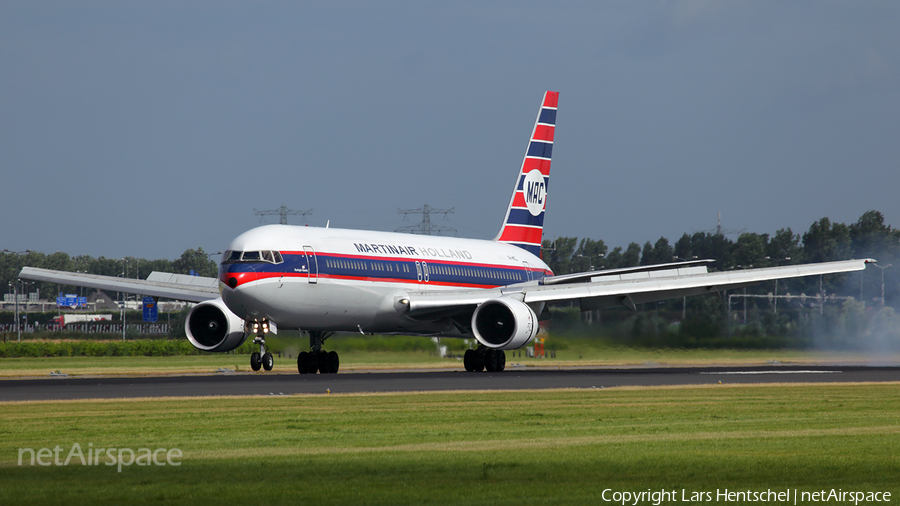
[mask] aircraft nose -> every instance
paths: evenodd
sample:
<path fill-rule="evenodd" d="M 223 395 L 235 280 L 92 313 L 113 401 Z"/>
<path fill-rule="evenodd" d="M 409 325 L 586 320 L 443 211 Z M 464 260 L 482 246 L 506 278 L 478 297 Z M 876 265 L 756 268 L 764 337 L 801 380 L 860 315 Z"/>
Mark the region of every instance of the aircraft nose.
<path fill-rule="evenodd" d="M 254 266 L 247 264 L 236 264 L 228 269 L 225 269 L 219 280 L 229 287 L 222 291 L 222 298 L 231 311 L 242 317 L 251 317 L 257 312 L 255 295 L 257 290 L 255 282 L 258 278 L 258 274 Z"/>
<path fill-rule="evenodd" d="M 250 264 L 236 264 L 224 269 L 220 272 L 219 280 L 233 290 L 237 289 L 241 286 L 241 290 L 251 290 L 254 286 L 253 282 L 258 278 L 258 274 L 254 266 Z"/>

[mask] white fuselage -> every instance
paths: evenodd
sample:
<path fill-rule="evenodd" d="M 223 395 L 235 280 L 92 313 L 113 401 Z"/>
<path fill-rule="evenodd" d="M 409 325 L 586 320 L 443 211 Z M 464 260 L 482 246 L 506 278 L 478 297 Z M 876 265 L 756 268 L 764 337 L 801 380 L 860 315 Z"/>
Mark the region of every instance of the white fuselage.
<path fill-rule="evenodd" d="M 401 302 L 409 293 L 436 290 L 485 289 L 522 283 L 532 283 L 552 273 L 543 261 L 519 247 L 493 241 L 342 229 L 270 225 L 249 230 L 232 241 L 224 255 L 219 272 L 220 287 L 223 300 L 231 311 L 248 321 L 267 319 L 276 323 L 278 327 L 320 331 L 355 331 L 385 333 L 403 332 L 457 334 L 451 322 L 441 320 L 425 321 L 408 317 Z"/>

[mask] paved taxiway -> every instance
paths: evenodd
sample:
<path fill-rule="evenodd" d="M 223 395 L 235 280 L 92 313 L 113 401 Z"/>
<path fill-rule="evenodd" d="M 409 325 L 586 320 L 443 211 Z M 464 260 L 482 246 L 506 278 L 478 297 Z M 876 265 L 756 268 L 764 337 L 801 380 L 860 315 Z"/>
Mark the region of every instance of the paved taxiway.
<path fill-rule="evenodd" d="M 131 398 L 177 396 L 325 394 L 329 389 L 332 393 L 429 391 L 448 390 L 461 391 L 482 389 L 501 390 L 568 388 L 602 388 L 628 386 L 729 384 L 827 382 L 881 382 L 900 381 L 900 367 L 818 366 L 770 366 L 766 367 L 703 367 L 689 368 L 553 369 L 509 368 L 503 373 L 426 372 L 351 372 L 327 375 L 229 373 L 213 375 L 24 379 L 0 380 L 0 401 L 107 398 Z"/>

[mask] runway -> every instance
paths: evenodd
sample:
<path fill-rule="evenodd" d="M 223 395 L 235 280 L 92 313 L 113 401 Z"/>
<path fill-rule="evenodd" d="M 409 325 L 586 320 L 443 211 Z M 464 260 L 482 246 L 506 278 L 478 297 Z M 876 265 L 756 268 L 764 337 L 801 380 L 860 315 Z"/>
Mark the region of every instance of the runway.
<path fill-rule="evenodd" d="M 572 388 L 603 388 L 631 386 L 780 383 L 837 382 L 885 382 L 900 381 L 900 367 L 821 366 L 767 366 L 763 367 L 717 367 L 554 369 L 526 368 L 509 368 L 501 373 L 434 372 L 353 372 L 325 375 L 226 373 L 214 375 L 17 379 L 0 381 L 0 401 L 142 398 L 181 396 L 272 395 L 378 392 L 505 390 Z"/>

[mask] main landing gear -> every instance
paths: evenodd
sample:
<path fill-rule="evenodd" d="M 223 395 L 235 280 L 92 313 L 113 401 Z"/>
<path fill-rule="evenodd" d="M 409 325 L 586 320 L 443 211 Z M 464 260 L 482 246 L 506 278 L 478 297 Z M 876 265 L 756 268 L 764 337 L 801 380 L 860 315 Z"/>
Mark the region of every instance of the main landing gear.
<path fill-rule="evenodd" d="M 272 371 L 274 364 L 274 359 L 271 353 L 266 351 L 265 340 L 265 335 L 269 330 L 268 322 L 264 320 L 261 322 L 248 322 L 247 327 L 250 332 L 256 332 L 257 336 L 252 342 L 259 345 L 259 352 L 253 352 L 250 359 L 251 369 L 254 371 L 259 371 L 261 367 L 267 371 Z"/>
<path fill-rule="evenodd" d="M 492 349 L 481 345 L 475 350 L 466 350 L 464 357 L 464 367 L 467 372 L 480 372 L 485 370 L 488 372 L 500 372 L 505 369 L 506 361 L 506 356 L 504 350 Z"/>
<path fill-rule="evenodd" d="M 337 353 L 333 351 L 328 352 L 321 349 L 325 340 L 333 334 L 330 333 L 314 331 L 310 331 L 310 352 L 299 352 L 297 362 L 299 374 L 314 374 L 317 372 L 324 374 L 333 373 L 337 373 L 339 368 L 339 358 Z"/>

